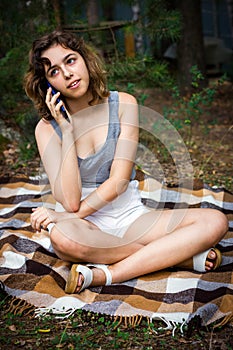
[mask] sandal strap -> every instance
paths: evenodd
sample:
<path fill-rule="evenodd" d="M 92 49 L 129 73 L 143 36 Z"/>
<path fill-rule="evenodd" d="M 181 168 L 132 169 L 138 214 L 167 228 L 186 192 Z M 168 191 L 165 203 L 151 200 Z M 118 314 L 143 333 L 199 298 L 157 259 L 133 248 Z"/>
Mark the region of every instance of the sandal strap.
<path fill-rule="evenodd" d="M 104 271 L 106 279 L 105 285 L 111 285 L 112 283 L 112 277 L 111 273 L 108 268 L 108 265 L 102 264 L 88 264 L 85 266 L 88 266 L 98 268 L 102 270 L 103 271 Z"/>
<path fill-rule="evenodd" d="M 198 254 L 194 256 L 193 257 L 193 268 L 195 271 L 202 272 L 206 272 L 205 265 L 208 254 L 209 253 L 211 249 L 209 249 L 205 251 Z"/>
<path fill-rule="evenodd" d="M 212 249 L 215 252 L 216 256 L 215 262 L 213 267 L 213 271 L 214 270 L 219 267 L 222 261 L 222 259 L 221 252 L 216 248 L 213 247 L 209 249 L 194 256 L 193 259 L 193 268 L 195 271 L 202 272 L 206 272 L 205 265 L 209 253 Z"/>
<path fill-rule="evenodd" d="M 89 287 L 92 282 L 93 278 L 93 274 L 92 270 L 87 267 L 87 266 L 79 264 L 80 265 L 77 265 L 76 271 L 81 273 L 83 275 L 84 279 L 82 286 L 79 292 L 80 292 L 85 289 Z"/>

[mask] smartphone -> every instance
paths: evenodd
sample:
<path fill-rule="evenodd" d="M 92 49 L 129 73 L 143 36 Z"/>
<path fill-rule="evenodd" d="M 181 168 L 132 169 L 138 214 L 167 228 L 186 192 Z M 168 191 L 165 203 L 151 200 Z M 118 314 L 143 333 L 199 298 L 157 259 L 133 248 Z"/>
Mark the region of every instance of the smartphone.
<path fill-rule="evenodd" d="M 68 115 L 63 105 L 61 107 L 61 112 L 63 116 L 66 120 L 70 122 Z M 58 91 L 47 81 L 48 88 L 49 87 L 51 87 L 52 91 L 52 95 L 55 95 Z M 58 104 L 61 100 L 58 96 L 57 101 Z"/>

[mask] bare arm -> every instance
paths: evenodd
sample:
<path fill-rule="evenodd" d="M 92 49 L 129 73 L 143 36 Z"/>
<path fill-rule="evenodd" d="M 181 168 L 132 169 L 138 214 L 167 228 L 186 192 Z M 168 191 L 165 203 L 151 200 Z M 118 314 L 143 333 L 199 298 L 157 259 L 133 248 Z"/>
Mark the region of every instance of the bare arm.
<path fill-rule="evenodd" d="M 110 177 L 86 198 L 82 201 L 79 209 L 77 213 L 80 218 L 84 218 L 89 215 L 98 210 L 116 198 L 127 189 L 134 163 L 138 140 L 138 107 L 135 98 L 132 96 L 124 93 L 120 93 L 120 105 L 119 109 L 121 126 L 121 131 L 117 145 L 114 159 L 111 168 Z"/>
<path fill-rule="evenodd" d="M 66 121 L 60 112 L 61 103 L 56 104 L 56 96 L 51 98 L 51 93 L 49 90 L 46 97 L 46 101 L 51 111 L 62 132 L 62 141 L 60 141 L 52 126 L 49 122 L 42 120 L 38 123 L 35 133 L 38 147 L 41 158 L 50 182 L 51 188 L 55 199 L 62 204 L 65 209 L 70 212 L 74 212 L 78 210 L 80 205 L 81 191 L 81 182 L 74 137 L 74 132 L 72 122 Z"/>

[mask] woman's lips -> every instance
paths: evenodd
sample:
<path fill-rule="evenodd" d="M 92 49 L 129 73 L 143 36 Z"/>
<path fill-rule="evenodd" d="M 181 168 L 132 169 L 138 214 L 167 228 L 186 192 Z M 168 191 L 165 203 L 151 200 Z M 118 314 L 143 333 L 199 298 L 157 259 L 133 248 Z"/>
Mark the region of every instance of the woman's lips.
<path fill-rule="evenodd" d="M 69 84 L 67 88 L 72 89 L 77 88 L 80 84 L 81 80 L 80 79 L 78 80 L 73 81 L 71 84 Z"/>

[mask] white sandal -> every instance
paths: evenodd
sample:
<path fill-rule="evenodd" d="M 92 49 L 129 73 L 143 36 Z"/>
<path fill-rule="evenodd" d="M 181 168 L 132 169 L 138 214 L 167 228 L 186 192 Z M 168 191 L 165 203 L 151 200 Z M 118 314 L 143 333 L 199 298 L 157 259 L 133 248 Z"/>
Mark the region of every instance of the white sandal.
<path fill-rule="evenodd" d="M 193 268 L 195 271 L 202 272 L 206 272 L 209 270 L 206 270 L 205 265 L 207 259 L 208 261 L 208 255 L 210 251 L 214 251 L 216 255 L 216 257 L 213 261 L 214 265 L 212 269 L 209 271 L 214 270 L 220 266 L 222 261 L 222 256 L 220 251 L 216 248 L 211 248 L 194 256 L 193 259 Z"/>
<path fill-rule="evenodd" d="M 65 292 L 69 294 L 73 294 L 77 288 L 77 284 L 80 272 L 83 276 L 84 280 L 82 285 L 78 293 L 79 293 L 90 286 L 93 280 L 93 271 L 88 267 L 92 267 L 101 269 L 105 272 L 106 280 L 105 285 L 111 285 L 112 281 L 112 277 L 107 265 L 101 264 L 89 264 L 85 265 L 77 264 L 73 264 L 71 270 L 69 274 L 65 288 Z"/>
<path fill-rule="evenodd" d="M 222 260 L 222 256 L 220 251 L 216 248 L 213 247 L 209 249 L 196 255 L 182 263 L 179 263 L 176 267 L 192 270 L 203 273 L 208 271 L 212 271 L 218 268 L 221 264 Z M 216 256 L 216 258 L 212 260 L 209 259 L 209 260 L 213 262 L 214 264 L 213 268 L 210 270 L 206 270 L 205 264 L 207 259 L 208 261 L 208 255 L 211 250 L 215 252 Z"/>

